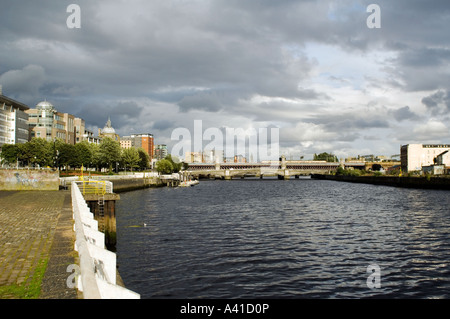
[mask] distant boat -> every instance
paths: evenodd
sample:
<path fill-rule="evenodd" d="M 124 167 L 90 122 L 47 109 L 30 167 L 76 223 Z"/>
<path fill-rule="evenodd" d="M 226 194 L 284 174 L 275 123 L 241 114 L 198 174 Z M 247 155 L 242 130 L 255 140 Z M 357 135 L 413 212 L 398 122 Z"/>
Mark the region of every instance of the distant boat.
<path fill-rule="evenodd" d="M 197 180 L 190 181 L 192 180 L 188 181 L 186 181 L 180 182 L 179 186 L 182 187 L 188 187 L 193 186 L 199 184 L 199 181 Z"/>

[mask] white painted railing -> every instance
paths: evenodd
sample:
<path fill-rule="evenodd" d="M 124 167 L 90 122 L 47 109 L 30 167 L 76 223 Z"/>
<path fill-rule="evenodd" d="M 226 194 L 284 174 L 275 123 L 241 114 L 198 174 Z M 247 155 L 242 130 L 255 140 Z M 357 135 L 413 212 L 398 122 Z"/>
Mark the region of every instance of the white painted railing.
<path fill-rule="evenodd" d="M 139 299 L 140 295 L 116 284 L 116 254 L 105 249 L 105 240 L 104 233 L 98 231 L 98 223 L 94 218 L 76 183 L 72 182 L 71 189 L 72 199 L 73 215 L 75 222 L 74 226 L 76 235 L 75 249 L 79 255 L 81 275 L 78 278 L 78 289 L 83 292 L 84 299 Z"/>

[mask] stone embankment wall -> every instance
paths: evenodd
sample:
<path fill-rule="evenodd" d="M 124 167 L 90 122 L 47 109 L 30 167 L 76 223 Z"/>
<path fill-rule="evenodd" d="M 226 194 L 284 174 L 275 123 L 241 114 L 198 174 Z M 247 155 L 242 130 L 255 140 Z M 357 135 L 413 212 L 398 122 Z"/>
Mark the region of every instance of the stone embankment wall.
<path fill-rule="evenodd" d="M 128 178 L 126 179 L 109 179 L 113 184 L 113 188 L 115 193 L 116 193 L 140 189 L 151 187 L 165 186 L 166 185 L 159 180 L 155 178 Z"/>
<path fill-rule="evenodd" d="M 22 170 L 0 169 L 0 190 L 15 191 L 15 190 L 24 191 L 37 190 L 35 191 L 48 190 L 52 190 L 59 191 L 59 172 L 50 170 L 28 170 L 24 169 Z"/>
<path fill-rule="evenodd" d="M 155 176 L 147 177 L 142 174 L 137 174 L 135 175 L 114 175 L 96 176 L 91 178 L 94 180 L 102 180 L 109 181 L 113 183 L 113 192 L 117 193 L 129 191 L 146 188 L 153 187 L 159 187 L 166 186 L 166 183 L 162 182 L 159 178 Z M 71 181 L 79 180 L 78 176 L 77 177 L 61 178 L 61 184 L 70 187 Z M 87 176 L 84 176 L 85 180 L 89 180 Z"/>
<path fill-rule="evenodd" d="M 433 189 L 450 190 L 450 178 L 433 176 L 429 177 L 409 177 L 387 176 L 352 176 L 334 175 L 314 174 L 311 178 L 320 179 L 331 180 L 347 182 L 360 183 L 365 183 L 370 184 L 392 186 L 399 187 L 414 188 Z"/>

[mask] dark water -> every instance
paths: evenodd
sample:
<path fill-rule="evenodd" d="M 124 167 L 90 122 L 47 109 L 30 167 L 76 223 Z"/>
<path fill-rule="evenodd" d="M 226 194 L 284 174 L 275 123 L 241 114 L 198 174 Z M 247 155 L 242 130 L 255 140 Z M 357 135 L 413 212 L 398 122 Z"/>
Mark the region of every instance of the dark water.
<path fill-rule="evenodd" d="M 201 181 L 196 187 L 146 189 L 121 194 L 121 199 L 117 204 L 117 220 L 118 236 L 117 255 L 120 274 L 128 288 L 141 294 L 141 298 L 391 298 L 450 298 L 450 193 L 446 191 L 422 190 L 316 180 L 293 180 L 287 181 L 268 180 Z M 378 265 L 381 272 L 375 274 L 379 288 L 368 288 L 367 279 L 372 273 L 367 269 L 369 265 Z"/>

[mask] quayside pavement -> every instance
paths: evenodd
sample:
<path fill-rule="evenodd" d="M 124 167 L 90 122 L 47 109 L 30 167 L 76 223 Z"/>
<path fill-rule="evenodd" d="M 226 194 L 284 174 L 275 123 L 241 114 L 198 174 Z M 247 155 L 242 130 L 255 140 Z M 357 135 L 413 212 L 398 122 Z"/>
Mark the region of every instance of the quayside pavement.
<path fill-rule="evenodd" d="M 77 290 L 67 288 L 67 279 L 72 274 L 66 271 L 68 266 L 75 263 L 74 238 L 71 202 L 71 196 L 69 191 L 0 191 L 0 299 L 21 299 L 28 298 L 51 299 L 78 299 Z"/>

